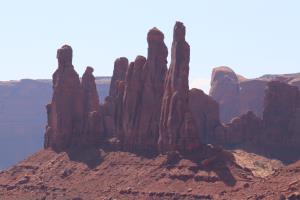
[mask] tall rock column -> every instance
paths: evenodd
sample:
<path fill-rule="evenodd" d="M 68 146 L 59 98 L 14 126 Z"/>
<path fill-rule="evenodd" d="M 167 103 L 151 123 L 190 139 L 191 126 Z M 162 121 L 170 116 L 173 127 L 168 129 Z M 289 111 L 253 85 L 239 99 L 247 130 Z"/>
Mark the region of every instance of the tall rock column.
<path fill-rule="evenodd" d="M 164 80 L 167 69 L 167 59 L 168 51 L 164 41 L 164 34 L 156 28 L 152 28 L 147 34 L 148 50 L 147 60 L 139 56 L 134 66 L 133 72 L 139 74 L 135 75 L 131 75 L 131 71 L 129 70 L 127 75 L 126 84 L 129 84 L 127 88 L 124 99 L 127 110 L 131 116 L 127 125 L 124 130 L 125 136 L 125 143 L 124 148 L 128 150 L 133 150 L 145 153 L 152 153 L 157 152 L 157 144 L 159 132 L 159 124 L 161 104 L 164 86 Z M 134 92 L 134 99 L 127 95 L 131 92 Z M 136 81 L 134 76 L 139 77 Z M 139 65 L 140 63 L 144 65 Z M 137 83 L 132 82 L 137 81 Z"/>
<path fill-rule="evenodd" d="M 142 88 L 143 82 L 142 75 L 143 67 L 146 61 L 146 58 L 142 56 L 137 56 L 134 62 L 131 62 L 128 69 L 126 74 L 124 91 L 123 102 L 123 126 L 120 138 L 123 144 L 123 148 L 130 151 L 134 150 L 134 146 L 135 146 L 138 135 L 134 128 L 137 126 L 140 114 L 140 107 L 142 96 L 141 97 L 143 86 Z"/>
<path fill-rule="evenodd" d="M 82 124 L 83 122 L 83 130 L 82 134 L 79 138 L 80 140 L 79 142 L 81 146 L 90 146 L 99 144 L 101 140 L 101 136 L 103 135 L 103 129 L 102 118 L 100 114 L 100 109 L 99 98 L 93 73 L 94 69 L 91 67 L 87 67 L 82 77 L 82 81 L 81 83 L 83 91 L 83 104 L 84 118 Z"/>
<path fill-rule="evenodd" d="M 156 28 L 154 28 L 149 31 L 147 36 L 148 48 L 148 53 L 146 62 L 143 69 L 144 83 L 142 96 L 140 121 L 139 125 L 136 130 L 139 134 L 137 148 L 146 151 L 157 151 L 158 148 L 157 145 L 159 134 L 159 125 L 161 105 L 164 88 L 164 83 L 165 75 L 167 71 L 167 62 L 168 50 L 164 42 L 164 35 L 161 31 Z"/>
<path fill-rule="evenodd" d="M 193 150 L 199 147 L 199 139 L 196 128 L 196 125 L 188 106 L 189 88 L 188 81 L 190 54 L 190 48 L 185 39 L 185 26 L 180 22 L 176 22 L 174 29 L 171 56 L 171 63 L 165 79 L 164 91 L 162 103 L 159 133 L 159 150 L 163 152 L 175 150 L 188 151 Z"/>
<path fill-rule="evenodd" d="M 99 111 L 100 104 L 99 103 L 99 98 L 96 86 L 95 79 L 95 78 L 93 74 L 94 69 L 93 68 L 88 66 L 85 71 L 85 72 L 82 77 L 82 83 L 81 81 L 83 92 L 83 96 L 84 96 L 83 100 L 84 104 L 84 109 L 85 113 L 88 113 L 94 111 Z"/>
<path fill-rule="evenodd" d="M 73 142 L 73 138 L 81 134 L 82 129 L 83 111 L 82 90 L 79 77 L 74 68 L 72 64 L 72 48 L 67 45 L 63 45 L 57 52 L 58 68 L 53 75 L 53 95 L 51 103 L 47 105 L 48 123 L 46 129 L 44 147 L 53 149 L 59 151 L 65 150 L 71 146 Z"/>

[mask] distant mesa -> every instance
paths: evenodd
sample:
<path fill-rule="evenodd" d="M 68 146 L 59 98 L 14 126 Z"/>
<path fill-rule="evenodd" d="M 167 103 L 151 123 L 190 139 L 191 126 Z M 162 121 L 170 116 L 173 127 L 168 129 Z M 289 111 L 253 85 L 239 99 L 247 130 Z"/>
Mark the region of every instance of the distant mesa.
<path fill-rule="evenodd" d="M 264 106 L 265 90 L 269 81 L 278 81 L 286 83 L 290 85 L 300 87 L 300 74 L 298 73 L 293 74 L 271 75 L 265 75 L 261 77 L 252 79 L 247 79 L 241 75 L 237 74 L 230 68 L 225 66 L 221 66 L 213 69 L 211 80 L 210 96 L 218 102 L 220 106 L 220 118 L 223 123 L 228 123 L 234 118 L 247 113 L 248 111 L 252 111 L 256 115 L 261 118 L 263 115 Z"/>

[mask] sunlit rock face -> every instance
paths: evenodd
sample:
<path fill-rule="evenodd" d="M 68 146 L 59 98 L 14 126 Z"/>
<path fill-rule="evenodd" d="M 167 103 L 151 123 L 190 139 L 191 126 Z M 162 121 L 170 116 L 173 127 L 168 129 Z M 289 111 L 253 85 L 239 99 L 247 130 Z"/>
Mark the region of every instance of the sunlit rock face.
<path fill-rule="evenodd" d="M 197 132 L 196 124 L 190 111 L 188 103 L 189 99 L 189 91 L 188 78 L 189 72 L 190 50 L 189 44 L 185 41 L 185 26 L 180 22 L 176 22 L 174 27 L 173 40 L 171 52 L 171 62 L 165 80 L 164 91 L 161 110 L 161 115 L 159 133 L 159 139 L 158 143 L 160 152 L 164 152 L 176 150 L 189 151 L 198 148 L 200 143 L 199 136 Z"/>
<path fill-rule="evenodd" d="M 69 148 L 72 144 L 73 138 L 79 135 L 82 129 L 81 123 L 83 119 L 83 108 L 82 89 L 79 77 L 72 64 L 72 48 L 65 44 L 62 48 L 58 49 L 57 54 L 58 64 L 58 68 L 53 75 L 53 94 L 51 103 L 47 105 L 48 124 L 47 124 L 44 144 L 45 148 L 51 147 L 52 148 L 59 151 Z"/>
<path fill-rule="evenodd" d="M 291 160 L 296 158 L 299 159 L 300 143 L 300 93 L 298 88 L 282 82 L 277 81 L 273 81 L 268 84 L 268 89 L 266 90 L 265 103 L 265 108 L 263 114 L 264 134 L 262 134 L 262 139 L 264 146 L 270 153 L 270 155 L 288 160 Z"/>
<path fill-rule="evenodd" d="M 123 127 L 124 135 L 123 141 L 125 150 L 134 150 L 142 152 L 157 152 L 157 145 L 161 104 L 164 87 L 165 74 L 167 70 L 167 59 L 168 51 L 164 41 L 164 34 L 156 28 L 152 28 L 147 34 L 148 50 L 147 58 L 140 56 L 136 58 L 135 62 L 130 65 L 126 76 L 124 98 L 124 123 Z"/>

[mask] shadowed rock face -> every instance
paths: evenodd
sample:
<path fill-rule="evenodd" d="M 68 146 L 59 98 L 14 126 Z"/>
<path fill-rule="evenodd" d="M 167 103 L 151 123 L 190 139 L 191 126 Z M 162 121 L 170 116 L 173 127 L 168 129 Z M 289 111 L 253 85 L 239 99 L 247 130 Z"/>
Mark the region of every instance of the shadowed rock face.
<path fill-rule="evenodd" d="M 210 142 L 214 143 L 218 143 L 230 148 L 241 147 L 246 147 L 251 146 L 255 144 L 256 145 L 263 131 L 263 124 L 261 119 L 256 116 L 253 112 L 250 111 L 245 114 L 235 118 L 229 123 L 224 125 L 224 127 L 216 132 L 215 131 L 216 137 Z"/>
<path fill-rule="evenodd" d="M 83 118 L 83 130 L 79 139 L 82 140 L 77 142 L 80 143 L 84 146 L 90 146 L 99 144 L 103 135 L 104 130 L 103 129 L 103 124 L 102 117 L 100 113 L 100 107 L 98 94 L 95 81 L 95 76 L 94 78 L 93 71 L 94 71 L 92 67 L 87 67 L 82 77 L 82 82 L 81 82 L 83 93 L 83 109 L 84 113 Z"/>
<path fill-rule="evenodd" d="M 263 114 L 263 121 L 265 129 L 262 136 L 262 140 L 265 144 L 265 148 L 269 150 L 271 156 L 275 156 L 289 160 L 293 158 L 300 158 L 299 154 L 300 148 L 300 93 L 297 87 L 288 85 L 288 84 L 276 81 L 273 81 L 268 84 L 268 90 L 266 91 L 265 104 L 265 108 Z"/>
<path fill-rule="evenodd" d="M 79 77 L 74 68 L 72 64 L 72 50 L 70 46 L 64 45 L 62 48 L 58 49 L 57 54 L 58 64 L 58 68 L 53 75 L 53 95 L 51 104 L 48 104 L 47 107 L 48 123 L 46 128 L 45 141 L 44 146 L 46 148 L 50 147 L 56 150 L 60 151 L 70 147 L 75 137 L 79 136 L 82 129 L 81 123 L 83 118 L 82 90 Z"/>
<path fill-rule="evenodd" d="M 209 143 L 210 138 L 214 133 L 221 125 L 219 118 L 219 107 L 218 103 L 209 96 L 207 95 L 202 91 L 194 88 L 189 91 L 189 108 L 195 121 L 199 138 L 201 142 L 205 144 Z"/>
<path fill-rule="evenodd" d="M 119 57 L 121 58 L 116 59 L 114 64 L 114 68 L 113 75 L 111 81 L 109 93 L 109 96 L 114 97 L 118 94 L 117 93 L 118 81 L 123 81 L 125 80 L 126 72 L 128 68 L 128 59 L 124 57 Z"/>
<path fill-rule="evenodd" d="M 190 51 L 189 45 L 185 40 L 185 26 L 180 22 L 176 22 L 174 29 L 171 58 L 171 63 L 165 79 L 164 91 L 162 103 L 159 135 L 159 148 L 162 153 L 171 150 L 180 150 L 184 151 L 189 150 L 193 150 L 199 146 L 199 139 L 196 128 L 195 122 L 189 109 L 188 102 L 189 89 L 188 80 L 189 71 Z"/>
<path fill-rule="evenodd" d="M 109 95 L 105 100 L 104 104 L 102 107 L 103 120 L 104 130 L 106 137 L 114 137 L 118 136 L 122 126 L 121 122 L 122 116 L 122 107 L 124 88 L 124 83 L 125 77 L 128 67 L 128 59 L 124 57 L 120 57 L 115 60 L 113 73 L 112 80 L 110 86 Z"/>
<path fill-rule="evenodd" d="M 84 100 L 83 98 L 84 104 L 84 109 L 85 113 L 88 113 L 94 111 L 99 111 L 99 98 L 96 86 L 95 79 L 95 78 L 93 74 L 94 69 L 91 67 L 87 67 L 82 77 L 82 85 Z"/>
<path fill-rule="evenodd" d="M 143 67 L 146 62 L 146 58 L 142 56 L 137 56 L 134 62 L 130 63 L 126 76 L 125 83 L 123 102 L 123 124 L 121 140 L 125 149 L 133 150 L 133 147 L 136 142 L 136 138 L 138 138 L 138 133 L 133 128 L 138 126 L 138 118 L 140 110 L 142 89 L 143 82 L 142 79 L 142 73 Z"/>

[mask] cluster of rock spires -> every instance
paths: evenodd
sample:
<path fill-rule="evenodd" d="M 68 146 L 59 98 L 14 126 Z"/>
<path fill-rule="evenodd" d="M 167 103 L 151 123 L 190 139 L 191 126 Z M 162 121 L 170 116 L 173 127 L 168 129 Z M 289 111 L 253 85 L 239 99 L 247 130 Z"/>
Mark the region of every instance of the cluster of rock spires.
<path fill-rule="evenodd" d="M 168 50 L 164 42 L 164 34 L 156 28 L 151 29 L 147 34 L 148 52 L 147 58 L 138 55 L 133 63 L 128 64 L 128 59 L 124 57 L 118 58 L 115 62 L 109 95 L 101 106 L 96 91 L 95 79 L 92 73 L 93 69 L 88 66 L 81 81 L 72 64 L 72 48 L 66 45 L 57 51 L 57 57 L 59 66 L 53 76 L 53 96 L 51 104 L 47 105 L 48 121 L 45 137 L 45 148 L 51 148 L 58 151 L 74 148 L 100 144 L 104 139 L 117 138 L 120 142 L 123 150 L 147 153 L 167 152 L 176 150 L 189 151 L 197 149 L 204 140 L 212 126 L 210 118 L 218 123 L 218 117 L 217 104 L 200 90 L 194 89 L 189 92 L 188 77 L 189 71 L 190 49 L 188 44 L 185 40 L 185 26 L 180 22 L 176 22 L 174 29 L 170 68 L 167 68 L 167 62 Z M 198 100 L 203 101 L 197 105 Z M 205 106 L 211 104 L 216 106 Z"/>
<path fill-rule="evenodd" d="M 269 82 L 266 92 L 263 115 L 257 115 L 252 112 L 248 112 L 226 124 L 221 124 L 219 116 L 219 102 L 222 108 L 232 112 L 238 112 L 237 107 L 243 95 L 243 88 L 263 85 L 260 80 L 248 84 L 242 76 L 238 76 L 231 70 L 225 67 L 214 69 L 212 77 L 212 88 L 209 96 L 199 89 L 189 89 L 188 81 L 190 54 L 190 48 L 185 39 L 185 26 L 180 22 L 175 22 L 170 65 L 167 69 L 167 62 L 168 50 L 164 42 L 164 34 L 156 28 L 150 29 L 147 36 L 148 48 L 147 58 L 139 55 L 134 62 L 129 63 L 128 59 L 124 57 L 119 58 L 115 61 L 113 74 L 109 94 L 104 103 L 100 105 L 93 74 L 93 68 L 87 67 L 81 81 L 72 64 L 72 47 L 65 45 L 57 51 L 58 68 L 53 75 L 53 96 L 51 104 L 47 105 L 48 121 L 45 136 L 45 148 L 51 148 L 57 151 L 62 151 L 72 148 L 81 148 L 98 145 L 114 139 L 122 150 L 148 154 L 165 153 L 170 151 L 193 152 L 199 150 L 208 143 L 230 147 L 241 147 L 263 152 L 269 155 L 290 160 L 298 156 L 300 148 L 300 92 L 296 87 L 277 81 Z M 228 100 L 237 104 L 223 108 L 223 104 L 229 105 Z M 226 121 L 229 117 L 221 114 L 222 121 Z M 292 150 L 297 153 L 292 154 Z"/>

